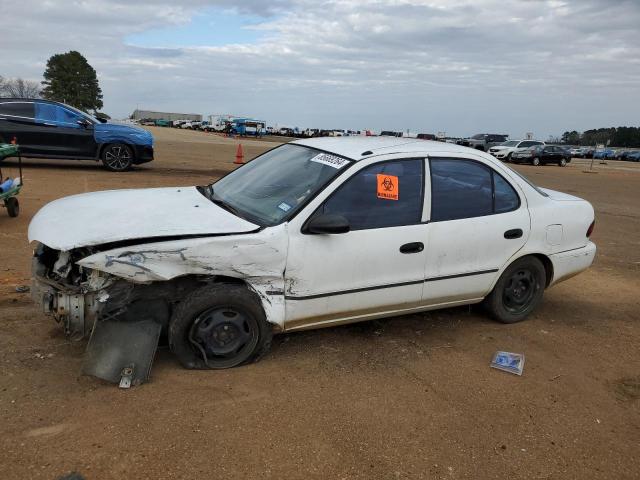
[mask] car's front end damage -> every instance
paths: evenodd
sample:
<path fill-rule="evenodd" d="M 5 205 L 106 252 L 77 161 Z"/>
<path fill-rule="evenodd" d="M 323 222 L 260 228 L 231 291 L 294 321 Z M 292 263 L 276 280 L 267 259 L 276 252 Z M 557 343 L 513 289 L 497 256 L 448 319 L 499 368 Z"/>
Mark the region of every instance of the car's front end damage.
<path fill-rule="evenodd" d="M 34 251 L 32 262 L 32 297 L 36 304 L 41 305 L 43 312 L 51 316 L 63 326 L 65 334 L 71 338 L 79 340 L 89 335 L 97 317 L 102 313 L 111 295 L 108 291 L 116 281 L 116 277 L 94 270 L 84 269 L 74 262 L 90 254 L 91 250 L 82 252 L 82 249 L 71 252 L 53 250 L 42 244 L 38 243 Z"/>
<path fill-rule="evenodd" d="M 161 333 L 167 331 L 174 308 L 187 294 L 209 283 L 222 281 L 241 283 L 258 294 L 263 304 L 267 320 L 277 326 L 284 323 L 283 276 L 287 244 L 285 227 L 261 229 L 210 203 L 197 193 L 177 189 L 174 194 L 166 188 L 139 192 L 164 215 L 157 218 L 152 210 L 142 218 L 134 208 L 107 219 L 89 208 L 96 196 L 129 196 L 132 201 L 136 191 L 101 192 L 62 199 L 45 206 L 33 219 L 29 229 L 29 237 L 34 246 L 32 265 L 32 297 L 45 313 L 60 323 L 68 337 L 75 340 L 89 339 L 83 366 L 83 373 L 126 385 L 146 382 Z M 175 211 L 180 199 L 185 198 L 179 212 Z"/>

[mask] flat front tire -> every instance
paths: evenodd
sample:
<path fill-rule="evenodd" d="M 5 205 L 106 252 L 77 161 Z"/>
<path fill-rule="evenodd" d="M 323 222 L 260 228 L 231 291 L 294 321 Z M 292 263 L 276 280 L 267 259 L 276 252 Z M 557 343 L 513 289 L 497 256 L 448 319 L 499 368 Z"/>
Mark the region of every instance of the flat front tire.
<path fill-rule="evenodd" d="M 544 292 L 546 279 L 545 268 L 541 261 L 531 256 L 518 259 L 503 272 L 491 293 L 485 299 L 483 303 L 492 318 L 503 323 L 515 323 L 523 320 L 541 303 Z"/>
<path fill-rule="evenodd" d="M 190 369 L 221 369 L 230 368 L 256 361 L 266 354 L 270 348 L 272 337 L 272 329 L 266 318 L 258 295 L 243 285 L 227 283 L 215 283 L 203 287 L 194 291 L 178 304 L 173 313 L 169 327 L 169 346 L 184 367 Z"/>
<path fill-rule="evenodd" d="M 105 146 L 102 152 L 102 160 L 103 164 L 107 170 L 118 172 L 126 171 L 130 169 L 133 163 L 134 156 L 131 147 L 125 144 L 118 143 L 114 144 L 110 144 Z"/>

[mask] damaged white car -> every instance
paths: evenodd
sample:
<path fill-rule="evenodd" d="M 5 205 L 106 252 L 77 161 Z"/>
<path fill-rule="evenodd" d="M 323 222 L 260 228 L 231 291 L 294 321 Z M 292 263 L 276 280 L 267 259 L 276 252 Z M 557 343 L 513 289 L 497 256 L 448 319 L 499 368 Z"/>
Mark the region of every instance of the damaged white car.
<path fill-rule="evenodd" d="M 541 301 L 544 289 L 591 266 L 597 248 L 588 240 L 594 225 L 594 208 L 583 199 L 536 187 L 485 152 L 445 143 L 383 137 L 303 139 L 275 148 L 208 186 L 95 192 L 60 199 L 43 207 L 29 226 L 29 241 L 37 242 L 33 262 L 34 297 L 75 339 L 90 336 L 84 372 L 116 382 L 138 383 L 146 380 L 161 331 L 166 331 L 171 349 L 186 368 L 228 368 L 259 359 L 269 348 L 273 333 L 321 327 L 446 307 L 483 302 L 494 318 L 507 324 L 525 319 Z"/>

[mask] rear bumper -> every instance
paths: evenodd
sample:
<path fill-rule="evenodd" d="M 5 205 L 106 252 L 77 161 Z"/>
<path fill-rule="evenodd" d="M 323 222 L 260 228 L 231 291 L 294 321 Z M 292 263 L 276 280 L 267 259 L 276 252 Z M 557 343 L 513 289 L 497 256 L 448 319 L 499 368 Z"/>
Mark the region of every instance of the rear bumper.
<path fill-rule="evenodd" d="M 554 270 L 554 274 L 551 284 L 555 284 L 572 277 L 585 270 L 591 266 L 595 257 L 596 251 L 596 245 L 589 241 L 585 247 L 572 250 L 551 255 L 549 257 L 552 262 Z"/>
<path fill-rule="evenodd" d="M 154 150 L 152 146 L 134 145 L 134 164 L 140 164 L 152 161 L 154 158 Z"/>

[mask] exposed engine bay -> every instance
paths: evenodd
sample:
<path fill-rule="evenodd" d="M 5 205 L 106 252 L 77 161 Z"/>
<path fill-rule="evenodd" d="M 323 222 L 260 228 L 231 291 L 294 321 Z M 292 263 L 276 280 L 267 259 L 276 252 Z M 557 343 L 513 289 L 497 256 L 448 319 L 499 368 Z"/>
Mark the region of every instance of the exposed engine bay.
<path fill-rule="evenodd" d="M 89 339 L 82 372 L 116 383 L 125 388 L 147 381 L 161 332 L 167 329 L 174 305 L 189 291 L 211 281 L 211 277 L 184 277 L 165 282 L 134 283 L 110 274 L 78 265 L 76 261 L 101 251 L 100 247 L 79 248 L 68 252 L 51 249 L 39 242 L 32 261 L 32 298 L 43 307 L 44 313 L 53 316 L 57 322 L 62 323 L 66 335 L 73 340 Z M 108 248 L 120 246 L 111 244 Z"/>

